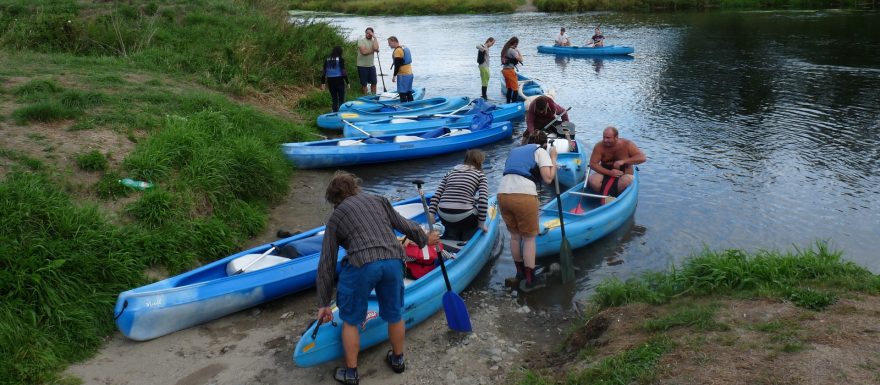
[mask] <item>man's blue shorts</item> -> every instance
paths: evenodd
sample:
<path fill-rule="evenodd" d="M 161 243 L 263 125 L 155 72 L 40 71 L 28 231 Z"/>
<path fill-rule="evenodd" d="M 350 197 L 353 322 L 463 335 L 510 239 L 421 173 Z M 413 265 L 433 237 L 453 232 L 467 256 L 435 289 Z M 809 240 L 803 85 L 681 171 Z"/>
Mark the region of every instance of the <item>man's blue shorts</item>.
<path fill-rule="evenodd" d="M 404 273 L 403 269 L 404 263 L 401 259 L 387 259 L 368 263 L 358 268 L 348 263 L 344 263 L 340 274 L 337 289 L 337 304 L 339 311 L 339 316 L 346 324 L 358 326 L 366 320 L 368 300 L 371 292 L 375 288 L 379 307 L 379 316 L 388 323 L 394 323 L 401 320 L 401 310 L 403 306 L 404 289 L 403 282 Z"/>
<path fill-rule="evenodd" d="M 397 75 L 397 89 L 398 93 L 405 93 L 412 92 L 412 86 L 414 77 L 411 73 L 407 75 Z"/>
<path fill-rule="evenodd" d="M 360 83 L 362 86 L 366 86 L 368 84 L 373 85 L 377 85 L 377 77 L 376 70 L 375 66 L 365 67 L 359 66 L 357 67 Z"/>

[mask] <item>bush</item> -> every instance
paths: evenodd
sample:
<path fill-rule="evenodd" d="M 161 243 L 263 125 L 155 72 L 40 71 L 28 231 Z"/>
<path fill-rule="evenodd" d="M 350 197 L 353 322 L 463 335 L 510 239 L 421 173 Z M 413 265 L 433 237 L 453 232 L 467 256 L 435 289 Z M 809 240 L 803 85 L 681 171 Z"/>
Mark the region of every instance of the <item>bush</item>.
<path fill-rule="evenodd" d="M 17 124 L 21 125 L 25 125 L 31 122 L 48 122 L 71 119 L 78 117 L 81 113 L 77 110 L 69 108 L 57 102 L 51 101 L 37 103 L 14 110 L 12 116 Z"/>
<path fill-rule="evenodd" d="M 93 150 L 88 152 L 79 154 L 76 155 L 75 160 L 79 168 L 86 171 L 105 171 L 108 163 L 106 156 L 97 150 Z"/>

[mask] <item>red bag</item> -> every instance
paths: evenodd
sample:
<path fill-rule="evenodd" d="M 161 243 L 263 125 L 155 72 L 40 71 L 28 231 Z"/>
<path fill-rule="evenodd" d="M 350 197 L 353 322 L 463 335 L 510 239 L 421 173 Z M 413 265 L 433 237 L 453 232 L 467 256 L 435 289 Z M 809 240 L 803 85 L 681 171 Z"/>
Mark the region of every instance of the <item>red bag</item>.
<path fill-rule="evenodd" d="M 423 248 L 419 248 L 415 243 L 408 243 L 405 247 L 405 252 L 407 257 L 406 262 L 406 268 L 409 276 L 415 279 L 420 278 L 432 270 L 437 266 L 438 249 L 442 251 L 442 243 L 435 246 L 427 246 Z"/>

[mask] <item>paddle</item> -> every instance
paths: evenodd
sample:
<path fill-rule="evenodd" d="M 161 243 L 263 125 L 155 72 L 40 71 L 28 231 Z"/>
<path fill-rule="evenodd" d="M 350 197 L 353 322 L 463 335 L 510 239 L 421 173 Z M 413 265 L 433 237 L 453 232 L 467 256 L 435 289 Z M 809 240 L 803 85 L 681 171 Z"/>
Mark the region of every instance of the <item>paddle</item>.
<path fill-rule="evenodd" d="M 440 117 L 461 117 L 458 115 L 454 115 L 458 112 L 469 106 L 475 102 L 475 100 L 473 100 L 461 107 L 451 112 L 442 114 L 433 114 L 411 115 L 392 115 L 391 118 L 419 119 L 427 118 Z"/>
<path fill-rule="evenodd" d="M 387 92 L 387 89 L 384 80 L 384 73 L 382 72 L 382 68 L 380 58 L 379 60 L 380 56 L 377 51 L 375 54 L 377 59 L 377 62 L 379 66 L 380 74 L 380 78 L 382 79 L 383 91 L 383 92 Z"/>
<path fill-rule="evenodd" d="M 571 246 L 566 237 L 564 223 L 562 204 L 559 187 L 558 175 L 554 175 L 555 192 L 557 204 L 557 209 L 560 222 L 561 239 L 560 254 L 560 259 L 562 282 L 564 284 L 570 283 L 574 280 L 573 259 Z"/>
<path fill-rule="evenodd" d="M 447 290 L 444 294 L 442 300 L 448 325 L 450 329 L 461 332 L 471 332 L 472 328 L 467 309 L 462 298 L 452 290 L 452 288 L 445 265 L 444 259 L 442 256 L 438 258 Z M 433 232 L 433 219 L 430 214 L 426 200 L 422 189 L 423 181 L 417 180 L 412 182 L 417 186 L 417 188 L 429 226 L 429 232 Z"/>
<path fill-rule="evenodd" d="M 276 248 L 274 244 L 272 244 L 271 247 L 257 258 L 252 261 L 240 269 L 236 271 L 233 275 L 236 275 L 241 273 L 262 259 L 267 255 L 271 253 Z"/>
<path fill-rule="evenodd" d="M 373 136 L 364 130 L 360 128 L 348 121 L 344 119 L 342 119 L 342 122 L 352 127 L 360 132 L 365 135 L 372 138 Z"/>

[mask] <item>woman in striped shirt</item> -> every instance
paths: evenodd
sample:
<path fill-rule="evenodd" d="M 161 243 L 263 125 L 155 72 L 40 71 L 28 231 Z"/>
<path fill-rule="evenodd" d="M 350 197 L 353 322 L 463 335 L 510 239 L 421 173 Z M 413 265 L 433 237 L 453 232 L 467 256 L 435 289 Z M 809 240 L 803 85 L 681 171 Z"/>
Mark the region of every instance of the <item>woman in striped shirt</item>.
<path fill-rule="evenodd" d="M 445 228 L 443 238 L 448 239 L 467 241 L 473 236 L 477 229 L 487 230 L 485 223 L 488 203 L 488 185 L 486 176 L 482 170 L 482 164 L 486 156 L 482 151 L 475 149 L 467 150 L 463 164 L 454 167 L 442 180 L 431 200 L 430 211 L 432 215 L 438 216 Z"/>

